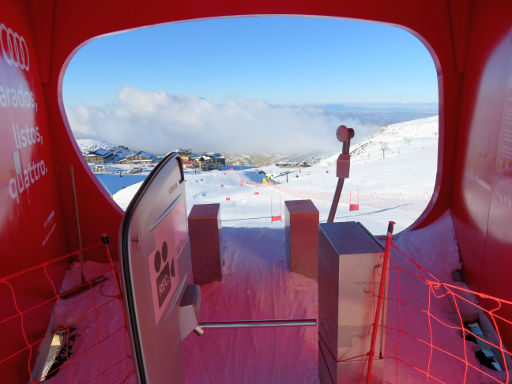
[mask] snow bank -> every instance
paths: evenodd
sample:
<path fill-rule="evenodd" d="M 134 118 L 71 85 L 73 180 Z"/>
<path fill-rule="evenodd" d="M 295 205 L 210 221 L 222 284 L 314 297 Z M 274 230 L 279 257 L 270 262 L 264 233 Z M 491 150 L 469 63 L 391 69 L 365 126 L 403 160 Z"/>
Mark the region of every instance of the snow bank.
<path fill-rule="evenodd" d="M 460 383 L 465 374 L 464 342 L 459 329 L 460 323 L 450 297 L 438 288 L 432 291 L 418 275 L 418 265 L 422 266 L 423 276 L 430 278 L 429 272 L 442 280 L 451 282 L 451 272 L 461 267 L 451 217 L 447 214 L 430 226 L 416 231 L 406 232 L 396 239 L 396 245 L 404 252 L 393 251 L 389 285 L 385 361 L 385 381 L 393 383 L 417 383 L 426 381 L 425 371 L 446 383 Z M 314 280 L 289 271 L 285 255 L 283 227 L 271 228 L 267 227 L 256 228 L 222 227 L 222 249 L 225 261 L 223 280 L 201 286 L 202 300 L 201 321 L 213 321 L 318 318 L 318 289 Z M 311 384 L 318 383 L 318 350 L 317 327 L 294 327 L 290 328 L 259 328 L 207 329 L 203 336 L 189 335 L 183 343 L 186 382 L 190 384 L 232 383 L 267 384 L 298 383 Z M 109 383 L 135 382 L 125 330 L 123 315 L 118 300 L 112 298 L 116 292 L 110 271 L 104 264 L 87 262 L 86 269 L 91 277 L 104 273 L 109 280 L 88 291 L 60 302 L 58 315 L 60 321 L 75 329 L 76 339 L 72 347 L 74 363 L 63 366 L 57 376 L 51 379 L 52 383 L 68 383 L 71 376 L 73 383 L 93 382 L 101 369 L 108 369 L 100 375 Z M 480 365 L 474 354 L 478 348 L 475 343 L 466 342 L 467 361 L 490 376 L 486 376 L 470 368 L 467 372 L 466 383 L 491 382 L 490 375 L 503 381 L 503 372 L 494 372 Z M 63 290 L 80 282 L 79 267 L 75 262 L 68 273 Z M 431 351 L 430 342 L 435 346 Z M 95 309 L 91 313 L 91 303 Z"/>
<path fill-rule="evenodd" d="M 461 268 L 461 264 L 452 221 L 449 213 L 445 213 L 442 217 L 426 228 L 405 233 L 395 241 L 397 248 L 392 253 L 388 298 L 386 344 L 385 354 L 388 359 L 385 370 L 385 380 L 394 383 L 412 383 L 428 381 L 426 371 L 434 377 L 436 382 L 455 383 L 464 382 L 471 383 L 492 382 L 491 376 L 504 381 L 504 373 L 491 370 L 481 365 L 474 354 L 481 348 L 475 343 L 463 340 L 461 327 L 467 323 L 477 320 L 480 310 L 458 298 L 455 306 L 454 297 L 441 285 L 429 282 L 442 282 L 469 289 L 465 283 L 453 281 L 452 272 Z M 477 303 L 474 296 L 470 294 L 463 294 L 467 300 Z M 465 360 L 469 364 L 486 373 L 489 377 L 466 365 Z M 461 314 L 461 319 L 457 314 L 457 308 Z"/>
<path fill-rule="evenodd" d="M 142 181 L 135 184 L 133 184 L 120 190 L 116 193 L 113 196 L 114 201 L 124 210 L 127 208 L 133 197 L 136 193 L 142 184 L 144 182 Z"/>
<path fill-rule="evenodd" d="M 288 271 L 284 251 L 284 233 L 283 229 L 257 228 L 228 228 L 222 228 L 223 250 L 226 263 L 222 282 L 216 282 L 201 286 L 202 300 L 201 321 L 210 321 L 310 318 L 317 318 L 317 286 L 316 281 Z M 293 327 L 289 328 L 226 329 L 208 329 L 203 336 L 190 335 L 183 344 L 187 383 L 201 384 L 222 383 L 318 383 L 317 371 L 318 365 L 317 327 Z"/>

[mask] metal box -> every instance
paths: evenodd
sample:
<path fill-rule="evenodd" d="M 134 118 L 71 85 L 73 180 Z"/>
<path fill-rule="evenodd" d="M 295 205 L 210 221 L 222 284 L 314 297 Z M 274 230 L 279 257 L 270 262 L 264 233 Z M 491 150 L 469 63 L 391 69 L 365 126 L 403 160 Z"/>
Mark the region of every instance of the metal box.
<path fill-rule="evenodd" d="M 194 205 L 188 217 L 188 224 L 194 282 L 198 284 L 205 284 L 214 281 L 218 281 L 222 280 L 222 259 L 220 233 L 221 229 L 220 212 L 220 204 L 204 204 Z"/>
<path fill-rule="evenodd" d="M 319 337 L 319 375 L 322 383 L 347 383 L 358 382 L 370 349 L 372 324 L 374 320 L 381 270 L 378 266 L 381 262 L 383 247 L 360 223 L 354 222 L 340 222 L 319 224 L 319 269 L 318 273 Z M 384 339 L 380 326 L 377 340 L 374 366 L 378 375 L 379 365 L 378 358 L 384 350 Z"/>
<path fill-rule="evenodd" d="M 295 200 L 291 201 L 285 201 L 285 247 L 289 266 L 291 271 L 317 280 L 318 276 L 318 234 L 319 212 L 311 200 Z"/>
<path fill-rule="evenodd" d="M 337 177 L 340 178 L 347 178 L 349 177 L 350 165 L 350 155 L 346 154 L 340 154 L 337 160 Z"/>

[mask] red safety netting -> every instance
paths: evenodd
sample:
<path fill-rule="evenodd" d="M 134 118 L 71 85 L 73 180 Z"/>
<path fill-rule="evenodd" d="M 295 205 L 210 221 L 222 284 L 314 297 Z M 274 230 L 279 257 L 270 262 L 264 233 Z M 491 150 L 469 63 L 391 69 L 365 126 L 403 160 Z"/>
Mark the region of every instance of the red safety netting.
<path fill-rule="evenodd" d="M 3 382 L 37 383 L 41 382 L 60 383 L 117 383 L 134 382 L 134 370 L 128 333 L 119 284 L 109 245 L 99 243 L 5 277 L 0 278 L 0 295 L 2 302 L 0 313 L 0 333 L 3 339 L 0 348 L 0 370 Z M 78 260 L 83 253 L 99 255 L 106 263 L 87 261 L 82 265 Z M 48 360 L 48 355 L 55 357 Z"/>
<path fill-rule="evenodd" d="M 51 383 L 136 383 L 134 369 L 120 289 L 108 244 L 97 244 L 0 279 L 0 334 L 3 340 L 0 344 L 0 371 L 3 383 L 39 383 L 45 379 Z M 512 302 L 471 290 L 462 282 L 452 281 L 446 271 L 453 271 L 453 264 L 447 265 L 444 272 L 438 273 L 436 263 L 391 243 L 389 267 L 384 268 L 384 259 L 374 273 L 376 278 L 385 270 L 387 290 L 386 296 L 379 296 L 377 282 L 371 293 L 377 299 L 382 297 L 385 335 L 381 364 L 368 373 L 368 359 L 359 376 L 359 382 L 412 383 L 508 383 L 511 354 L 506 350 L 503 339 L 503 329 L 512 325 L 506 310 L 512 311 Z M 62 335 L 63 341 L 59 347 L 57 362 L 43 374 L 42 356 L 46 357 L 49 343 L 55 334 Z M 85 254 L 92 253 L 109 262 L 103 263 L 87 261 L 82 265 L 78 261 L 81 252 Z M 255 280 L 255 289 L 262 284 L 262 276 L 267 276 L 272 283 L 276 273 L 261 269 Z M 421 243 L 414 239 L 425 255 L 430 248 L 424 237 Z M 259 246 L 253 251 L 258 254 L 268 247 L 268 243 L 252 241 Z M 245 281 L 254 269 L 252 264 L 241 272 Z M 268 294 L 269 301 L 270 307 L 276 307 L 273 294 Z M 236 343 L 234 356 L 239 356 L 240 343 Z M 280 241 L 280 233 L 275 233 L 275 241 Z M 196 355 L 197 351 L 194 347 L 188 355 Z M 433 253 L 432 259 L 444 259 Z M 318 351 L 311 349 L 315 360 Z M 246 240 L 240 242 L 247 251 Z M 490 368 L 494 363 L 501 371 Z M 219 294 L 217 300 L 226 301 Z M 470 325 L 479 323 L 479 329 Z M 257 258 L 246 258 L 254 262 Z M 267 259 L 263 265 L 271 264 Z M 290 302 L 283 297 L 283 303 Z"/>
<path fill-rule="evenodd" d="M 511 353 L 506 350 L 502 333 L 504 328 L 512 326 L 512 321 L 502 314 L 512 310 L 512 302 L 471 290 L 462 281 L 442 281 L 391 242 L 390 262 L 386 272 L 389 286 L 387 295 L 383 299 L 386 312 L 384 326 L 385 332 L 385 351 L 382 357 L 384 370 L 368 372 L 368 357 L 359 382 L 408 383 L 508 383 L 510 379 Z M 384 263 L 379 266 L 381 274 Z"/>

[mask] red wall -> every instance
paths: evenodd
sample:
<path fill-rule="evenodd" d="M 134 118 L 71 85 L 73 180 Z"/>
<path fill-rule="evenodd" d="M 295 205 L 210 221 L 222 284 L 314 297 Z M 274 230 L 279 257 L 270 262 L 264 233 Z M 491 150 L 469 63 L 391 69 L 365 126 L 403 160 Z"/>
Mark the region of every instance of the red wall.
<path fill-rule="evenodd" d="M 53 134 L 48 124 L 45 96 L 41 84 L 37 56 L 31 28 L 27 18 L 28 9 L 23 1 L 2 1 L 0 8 L 0 136 L 0 278 L 65 254 L 69 251 L 66 234 L 66 228 L 59 197 L 58 178 L 55 153 L 52 143 Z M 0 361 L 39 339 L 46 331 L 53 306 L 52 302 L 25 313 L 23 317 L 15 316 L 18 310 L 23 312 L 53 296 L 52 289 L 44 274 L 39 270 L 8 281 L 11 286 L 0 280 Z M 2 381 L 12 383 L 27 381 L 27 362 L 33 363 L 38 348 L 36 344 L 30 359 L 30 348 L 26 349 L 0 366 Z M 63 268 L 52 268 L 50 272 L 62 276 Z M 15 47 L 21 48 L 23 55 L 15 56 Z M 26 332 L 26 342 L 22 331 L 22 324 Z M 8 47 L 12 47 L 13 57 Z"/>
<path fill-rule="evenodd" d="M 507 286 L 507 271 L 511 266 L 512 236 L 508 225 L 512 212 L 512 193 L 509 145 L 509 134 L 512 130 L 508 112 L 512 107 L 512 50 L 511 46 L 512 4 L 509 0 L 389 0 L 385 1 L 367 0 L 269 0 L 225 1 L 209 0 L 178 2 L 163 0 L 3 0 L 0 5 L 0 21 L 24 37 L 30 57 L 29 71 L 11 66 L 0 55 L 0 86 L 31 91 L 38 108 L 0 107 L 0 156 L 2 161 L 0 171 L 0 277 L 78 248 L 69 169 L 72 164 L 75 171 L 83 246 L 97 243 L 101 234 L 110 233 L 117 254 L 118 229 L 122 215 L 86 167 L 72 138 L 62 105 L 61 84 L 66 66 L 74 51 L 91 38 L 115 31 L 177 20 L 243 14 L 281 14 L 318 15 L 373 20 L 402 26 L 414 32 L 426 45 L 434 57 L 439 77 L 440 133 L 438 176 L 432 202 L 415 226 L 426 225 L 448 209 L 452 209 L 466 276 L 474 288 L 511 300 L 512 291 Z M 17 172 L 42 161 L 47 171 L 17 198 L 8 188 Z M 12 131 L 12 123 L 36 127 L 44 141 L 18 149 Z M 43 277 L 37 276 L 25 283 L 27 303 L 40 293 Z M 45 315 L 26 320 L 34 335 L 42 334 L 46 326 Z M 17 338 L 17 325 L 11 325 L 13 332 L 0 326 L 0 336 Z M 0 299 L 8 298 L 9 292 L 0 283 Z M 13 306 L 2 305 L 0 315 L 12 312 Z M 0 352 L 5 354 L 5 345 L 17 345 L 4 338 Z"/>
<path fill-rule="evenodd" d="M 67 123 L 60 118 L 64 111 L 61 104 L 61 82 L 68 62 L 77 49 L 91 39 L 109 33 L 162 23 L 189 19 L 254 14 L 286 14 L 330 16 L 372 20 L 402 26 L 415 34 L 422 40 L 433 55 L 439 72 L 440 109 L 451 113 L 441 114 L 440 129 L 439 164 L 445 164 L 438 169 L 438 177 L 432 202 L 417 224 L 425 224 L 440 216 L 450 204 L 454 166 L 453 162 L 443 160 L 452 158 L 457 139 L 455 134 L 443 135 L 447 126 L 452 134 L 457 128 L 458 110 L 460 90 L 460 79 L 457 73 L 457 51 L 450 39 L 463 33 L 466 20 L 466 1 L 455 1 L 454 10 L 450 9 L 448 0 L 414 1 L 407 0 L 369 1 L 327 1 L 307 0 L 297 1 L 287 0 L 276 2 L 272 0 L 236 1 L 222 1 L 208 0 L 204 1 L 170 2 L 166 0 L 131 1 L 121 0 L 77 0 L 71 1 L 55 0 L 53 14 L 54 23 L 51 44 L 51 63 L 48 67 L 48 83 L 45 87 L 49 106 L 51 125 L 61 134 L 55 141 L 62 145 L 59 156 L 64 159 L 75 156 L 66 136 Z M 84 184 L 79 187 L 93 193 L 89 179 L 84 177 Z M 460 21 L 453 23 L 453 18 L 462 15 Z M 41 3 L 33 0 L 34 5 Z"/>
<path fill-rule="evenodd" d="M 466 276 L 473 287 L 506 298 L 510 296 L 506 283 L 506 270 L 512 266 L 507 256 L 512 249 L 511 239 L 506 222 L 511 214 L 510 191 L 510 175 L 506 149 L 508 124 L 505 119 L 510 87 L 510 29 L 512 25 L 512 2 L 505 0 L 441 0 L 419 1 L 404 0 L 370 1 L 294 0 L 222 1 L 209 0 L 172 3 L 165 0 L 132 1 L 120 0 L 77 0 L 73 1 L 55 0 L 52 60 L 47 93 L 53 124 L 57 130 L 64 131 L 59 115 L 60 84 L 66 63 L 75 48 L 89 39 L 106 33 L 177 20 L 233 15 L 256 14 L 286 14 L 334 16 L 371 20 L 402 26 L 416 34 L 432 53 L 439 75 L 440 138 L 437 181 L 431 203 L 413 227 L 427 225 L 447 209 L 453 210 Z M 72 156 L 71 152 L 63 152 L 63 156 Z"/>
<path fill-rule="evenodd" d="M 510 287 L 510 271 L 512 264 L 512 81 L 512 3 L 501 2 L 502 8 L 491 2 L 475 2 L 470 32 L 461 102 L 460 133 L 455 157 L 456 171 L 453 193 L 453 211 L 459 244 L 464 264 L 464 275 L 474 289 L 512 301 L 512 291 Z M 512 332 L 507 331 L 507 344 L 512 345 Z M 512 318 L 512 311 L 501 313 L 508 318 Z"/>
<path fill-rule="evenodd" d="M 0 375 L 4 383 L 28 382 L 28 367 L 33 365 L 39 349 L 39 340 L 45 335 L 54 306 L 52 285 L 42 267 L 13 278 L 7 277 L 77 250 L 78 245 L 69 169 L 72 164 L 75 170 L 84 246 L 99 244 L 101 233 L 110 233 L 117 253 L 117 238 L 121 214 L 88 172 L 63 126 L 61 114 L 48 107 L 45 90 L 45 58 L 51 57 L 50 40 L 42 31 L 45 27 L 51 34 L 52 10 L 48 2 L 43 2 L 47 9 L 40 14 L 28 1 L 8 0 L 0 2 L 1 43 L 0 48 L 0 283 Z M 68 260 L 47 267 L 48 274 L 59 288 Z M 20 47 L 24 54 L 12 59 L 10 46 L 15 57 L 15 47 Z M 95 258 L 103 258 L 102 254 L 87 254 Z M 21 352 L 10 358 L 16 352 Z"/>
<path fill-rule="evenodd" d="M 22 37 L 26 43 L 27 51 L 28 70 L 20 68 L 8 63 L 4 55 L 0 51 L 0 125 L 1 129 L 0 152 L 0 188 L 1 192 L 0 213 L 0 245 L 1 249 L 0 268 L 2 277 L 67 252 L 67 246 L 57 183 L 56 161 L 52 143 L 52 133 L 48 126 L 45 98 L 41 85 L 31 30 L 26 18 L 26 10 L 22 2 L 10 1 L 7 7 L 4 1 L 0 10 L 0 23 Z M 1 36 L 4 48 L 8 52 L 7 34 L 4 27 Z"/>

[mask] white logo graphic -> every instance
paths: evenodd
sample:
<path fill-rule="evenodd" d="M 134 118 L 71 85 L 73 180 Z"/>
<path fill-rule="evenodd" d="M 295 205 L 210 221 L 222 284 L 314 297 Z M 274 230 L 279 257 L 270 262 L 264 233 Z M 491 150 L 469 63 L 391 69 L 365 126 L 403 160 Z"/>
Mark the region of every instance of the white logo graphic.
<path fill-rule="evenodd" d="M 0 43 L 4 59 L 5 59 L 8 64 L 20 69 L 28 71 L 30 67 L 29 60 L 29 54 L 27 45 L 24 37 L 15 32 L 11 28 L 7 28 L 2 22 L 0 25 Z"/>

